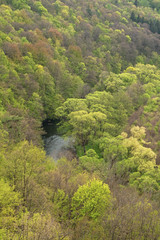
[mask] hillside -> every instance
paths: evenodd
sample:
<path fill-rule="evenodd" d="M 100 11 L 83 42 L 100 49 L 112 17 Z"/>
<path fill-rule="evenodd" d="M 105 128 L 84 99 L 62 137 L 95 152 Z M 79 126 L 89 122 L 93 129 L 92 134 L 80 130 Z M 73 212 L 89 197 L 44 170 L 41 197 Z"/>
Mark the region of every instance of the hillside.
<path fill-rule="evenodd" d="M 85 1 L 61 0 L 0 0 L 0 152 L 0 239 L 5 240 L 32 239 L 99 240 L 147 240 L 160 239 L 160 203 L 159 199 L 160 191 L 160 34 L 160 4 L 158 0 L 89 0 Z M 49 119 L 59 121 L 59 134 L 73 137 L 76 154 L 73 159 L 60 158 L 57 163 L 45 154 L 42 137 L 43 131 L 42 122 Z"/>

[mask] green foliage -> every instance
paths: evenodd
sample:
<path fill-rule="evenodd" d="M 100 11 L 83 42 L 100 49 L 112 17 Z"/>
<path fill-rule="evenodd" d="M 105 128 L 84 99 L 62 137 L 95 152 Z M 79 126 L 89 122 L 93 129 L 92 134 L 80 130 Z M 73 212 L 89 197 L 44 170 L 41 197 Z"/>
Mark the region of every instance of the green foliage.
<path fill-rule="evenodd" d="M 15 8 L 20 9 L 25 8 L 29 8 L 28 4 L 28 0 L 17 0 L 19 1 L 12 0 L 9 0 L 5 1 L 9 4 L 10 4 Z"/>
<path fill-rule="evenodd" d="M 109 168 L 111 168 L 116 161 L 119 161 L 124 159 L 127 155 L 127 149 L 123 144 L 123 136 L 112 137 L 111 135 L 109 135 L 102 137 L 99 141 L 101 151 L 102 149 L 103 151 L 103 155 L 104 159 L 108 164 Z"/>
<path fill-rule="evenodd" d="M 31 215 L 28 213 L 27 212 L 19 222 L 19 227 L 17 230 L 16 234 L 14 235 L 15 239 L 20 239 L 23 234 L 23 238 L 25 239 L 29 238 L 30 239 L 35 239 L 39 238 L 40 240 L 52 238 L 56 240 L 60 239 L 69 240 L 68 236 L 65 236 L 68 234 L 63 233 L 61 227 L 49 213 L 44 214 L 40 213 L 35 213 Z M 23 230 L 22 228 L 23 225 Z M 7 238 L 10 239 L 12 238 Z"/>
<path fill-rule="evenodd" d="M 104 183 L 101 181 L 95 179 L 91 181 L 84 185 L 79 187 L 77 191 L 74 195 L 72 199 L 72 213 L 73 219 L 77 221 L 78 220 L 86 216 L 94 220 L 95 220 L 103 214 L 104 210 L 110 206 L 111 202 L 110 203 L 111 198 L 110 191 L 108 185 Z"/>
<path fill-rule="evenodd" d="M 19 193 L 15 192 L 13 187 L 10 187 L 9 183 L 4 181 L 2 178 L 0 181 L 0 190 L 1 188 L 0 195 L 0 235 L 0 239 L 7 239 L 7 236 L 8 232 L 14 232 L 14 223 L 19 220 L 21 213 L 22 215 L 22 199 Z"/>
<path fill-rule="evenodd" d="M 99 157 L 93 149 L 89 149 L 86 153 L 86 155 L 79 158 L 80 165 L 81 165 L 83 169 L 85 169 L 90 172 L 95 172 L 103 168 L 104 162 L 104 160 L 99 158 Z"/>
<path fill-rule="evenodd" d="M 126 72 L 119 74 L 110 73 L 109 77 L 107 77 L 107 78 L 104 82 L 105 87 L 106 91 L 108 91 L 112 93 L 115 92 L 117 92 L 121 90 L 125 90 L 127 86 L 131 85 L 131 84 L 136 82 L 137 80 L 137 79 L 136 75 L 135 75 L 128 73 L 124 73 Z"/>
<path fill-rule="evenodd" d="M 160 19 L 159 15 L 160 7 L 158 0 L 149 0 L 123 1 L 119 0 L 73 1 L 64 1 L 0 0 L 0 77 L 1 81 L 0 92 L 0 185 L 1 189 L 0 198 L 0 238 L 5 240 L 18 239 L 99 239 L 140 239 L 150 240 L 159 238 L 159 210 L 155 211 L 153 206 L 147 200 L 134 202 L 136 194 L 122 191 L 125 199 L 121 194 L 118 184 L 129 185 L 135 188 L 143 195 L 148 193 L 159 202 L 160 171 L 156 164 L 160 161 L 159 135 L 160 85 L 160 51 L 159 47 Z M 59 119 L 61 133 L 72 136 L 77 152 L 70 157 L 76 159 L 62 159 L 56 163 L 51 162 L 42 149 L 41 124 L 44 119 L 55 119 Z M 96 176 L 110 184 L 114 196 L 112 200 L 108 185 L 98 180 L 94 180 Z"/>
<path fill-rule="evenodd" d="M 85 151 L 85 146 L 88 142 L 90 140 L 92 141 L 93 136 L 99 137 L 102 135 L 104 127 L 104 124 L 106 120 L 106 115 L 100 112 L 92 112 L 88 113 L 87 111 L 76 111 L 69 114 L 70 119 L 69 123 L 70 123 L 73 129 L 72 131 L 73 137 L 74 135 L 77 142 L 77 144 L 80 144 L 84 149 L 84 153 Z"/>
<path fill-rule="evenodd" d="M 131 185 L 136 187 L 140 192 L 147 192 L 154 193 L 159 190 L 159 177 L 155 178 L 154 176 L 158 170 L 156 170 L 156 155 L 151 149 L 144 146 L 142 145 L 147 144 L 144 140 L 145 136 L 145 128 L 136 126 L 131 129 L 131 134 L 132 136 L 128 138 L 124 135 L 124 139 L 121 143 L 121 144 L 125 149 L 125 155 L 122 156 L 124 157 L 118 160 L 122 160 L 116 164 L 116 170 L 117 174 L 120 174 L 123 180 L 127 182 L 128 178 Z M 116 158 L 120 157 L 116 155 L 115 158 Z"/>
<path fill-rule="evenodd" d="M 40 1 L 35 1 L 33 7 L 34 5 L 35 10 L 41 15 L 46 15 L 48 12 L 46 8 L 44 7 Z"/>
<path fill-rule="evenodd" d="M 45 152 L 32 144 L 30 144 L 26 141 L 19 143 L 16 147 L 14 147 L 12 151 L 7 154 L 6 158 L 1 164 L 1 169 L 0 173 L 3 174 L 4 178 L 8 180 L 11 184 L 13 186 L 15 186 L 15 190 L 19 192 L 20 192 L 23 197 L 23 202 L 24 206 L 34 208 L 32 209 L 37 208 L 37 204 L 39 201 L 39 206 L 38 208 L 42 207 L 43 208 L 44 207 L 42 203 L 46 197 L 45 194 L 45 190 L 42 194 L 42 189 L 40 186 L 37 182 L 39 176 L 47 163 L 46 159 Z M 30 201 L 32 201 L 32 206 L 30 206 Z M 33 203 L 35 202 L 36 204 Z"/>
<path fill-rule="evenodd" d="M 69 215 L 69 199 L 68 197 L 63 190 L 59 189 L 58 190 L 55 194 L 53 202 L 54 202 L 54 214 L 59 221 L 60 222 L 67 220 Z"/>

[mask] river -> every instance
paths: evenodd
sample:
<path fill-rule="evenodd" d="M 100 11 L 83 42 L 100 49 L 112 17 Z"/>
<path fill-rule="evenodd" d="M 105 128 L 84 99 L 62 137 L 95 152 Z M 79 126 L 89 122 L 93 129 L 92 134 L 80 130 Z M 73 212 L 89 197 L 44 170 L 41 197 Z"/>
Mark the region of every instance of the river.
<path fill-rule="evenodd" d="M 72 140 L 70 137 L 63 138 L 62 136 L 58 135 L 57 130 L 57 123 L 59 122 L 53 121 L 45 121 L 43 124 L 43 128 L 45 132 L 44 136 L 43 134 L 44 147 L 47 155 L 51 156 L 55 161 L 62 157 L 68 157 L 66 158 L 71 159 L 74 157 L 75 153 Z"/>

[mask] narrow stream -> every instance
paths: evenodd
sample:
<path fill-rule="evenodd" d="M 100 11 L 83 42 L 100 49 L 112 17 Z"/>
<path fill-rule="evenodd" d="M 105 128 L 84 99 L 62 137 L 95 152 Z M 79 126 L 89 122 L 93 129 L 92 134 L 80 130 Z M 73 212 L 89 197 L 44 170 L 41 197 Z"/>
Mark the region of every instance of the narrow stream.
<path fill-rule="evenodd" d="M 52 157 L 55 161 L 64 156 L 68 158 L 69 156 L 70 158 L 72 154 L 73 156 L 74 147 L 73 149 L 73 144 L 71 140 L 71 138 L 64 138 L 57 133 L 57 122 L 51 121 L 45 121 L 43 124 L 43 128 L 46 133 L 46 134 L 43 135 L 43 138 L 45 150 L 47 154 L 48 155 Z"/>

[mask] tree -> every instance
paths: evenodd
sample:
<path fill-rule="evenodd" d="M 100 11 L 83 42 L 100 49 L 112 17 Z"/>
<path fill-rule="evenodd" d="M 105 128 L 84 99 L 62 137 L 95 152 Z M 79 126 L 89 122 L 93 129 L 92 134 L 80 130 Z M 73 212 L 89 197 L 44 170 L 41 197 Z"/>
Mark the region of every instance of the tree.
<path fill-rule="evenodd" d="M 1 179 L 0 182 L 0 190 L 1 188 L 0 195 L 0 239 L 11 239 L 10 237 L 13 236 L 15 230 L 14 228 L 14 224 L 17 223 L 22 213 L 23 208 L 22 207 L 22 198 L 20 197 L 20 193 L 16 192 L 15 193 L 14 187 L 10 187 L 9 183 Z"/>
<path fill-rule="evenodd" d="M 114 198 L 113 207 L 109 215 L 106 213 L 101 222 L 101 226 L 105 230 L 106 236 L 102 239 L 115 240 L 122 240 L 127 239 L 125 240 L 146 239 L 144 240 L 158 239 L 160 235 L 160 222 L 158 206 L 154 205 L 153 203 L 149 201 L 143 196 L 140 197 L 134 188 L 120 187 L 114 186 L 113 192 Z"/>
<path fill-rule="evenodd" d="M 18 44 L 15 43 L 5 42 L 3 46 L 3 49 L 6 55 L 10 57 L 11 59 L 16 61 L 17 60 L 21 60 L 21 54 Z"/>
<path fill-rule="evenodd" d="M 108 207 L 109 209 L 111 197 L 110 191 L 108 185 L 99 180 L 94 179 L 82 186 L 80 186 L 73 196 L 71 205 L 72 207 L 72 215 L 74 220 L 76 221 L 84 217 L 87 217 L 91 219 L 95 220 L 101 216 Z"/>
<path fill-rule="evenodd" d="M 53 203 L 54 201 L 53 209 L 54 207 L 54 214 L 59 221 L 60 222 L 65 222 L 69 217 L 69 198 L 62 189 L 57 189 L 59 190 L 55 193 Z"/>
<path fill-rule="evenodd" d="M 83 110 L 87 111 L 88 109 L 86 102 L 86 100 L 84 99 L 68 98 L 63 104 L 63 105 L 56 109 L 56 117 L 61 120 L 60 124 L 60 128 L 59 126 L 60 131 L 65 132 L 65 134 L 68 130 L 70 135 L 70 129 L 71 127 L 69 121 L 69 117 L 71 112 L 75 112 L 78 111 Z"/>
<path fill-rule="evenodd" d="M 69 240 L 68 233 L 66 232 L 64 233 L 59 223 L 57 223 L 55 219 L 48 213 L 45 214 L 41 213 L 33 213 L 35 214 L 25 213 L 21 219 L 20 218 L 19 225 L 17 226 L 17 230 L 15 235 L 15 239 L 25 239 L 36 240 L 34 239 L 45 240 L 51 239 L 58 240 Z M 11 240 L 14 238 L 10 239 L 9 238 L 7 239 Z"/>
<path fill-rule="evenodd" d="M 145 136 L 145 128 L 143 127 L 136 126 L 132 127 L 131 132 L 132 136 L 128 138 L 125 135 L 122 144 L 127 151 L 125 157 L 122 161 L 117 162 L 116 167 L 116 171 L 118 175 L 120 174 L 122 181 L 128 181 L 129 179 L 130 184 L 134 186 L 142 192 L 143 190 L 147 192 L 153 192 L 159 189 L 158 183 L 154 180 L 154 177 L 152 177 L 153 172 L 156 171 L 154 168 L 156 164 L 156 154 L 149 148 L 142 145 L 147 144 L 144 140 Z"/>
<path fill-rule="evenodd" d="M 3 173 L 4 177 L 10 181 L 10 185 L 15 186 L 15 191 L 17 191 L 21 193 L 23 197 L 23 202 L 24 206 L 28 207 L 28 209 L 32 208 L 33 209 L 42 209 L 46 207 L 46 193 L 45 189 L 41 186 L 39 184 L 38 180 L 40 176 L 44 170 L 45 165 L 47 158 L 46 160 L 45 152 L 32 144 L 33 143 L 28 143 L 27 141 L 23 141 L 13 148 L 13 150 L 7 154 L 6 159 L 6 160 L 2 162 L 1 172 Z"/>
<path fill-rule="evenodd" d="M 89 172 L 95 172 L 99 171 L 101 172 L 102 167 L 103 169 L 104 164 L 104 160 L 98 156 L 96 152 L 92 149 L 89 149 L 86 153 L 86 155 L 79 158 L 79 162 L 83 169 L 85 169 Z"/>
<path fill-rule="evenodd" d="M 97 137 L 101 135 L 103 132 L 104 127 L 104 123 L 106 120 L 106 115 L 100 112 L 92 112 L 88 113 L 87 111 L 78 111 L 70 113 L 69 118 L 70 116 L 70 123 L 73 128 L 73 130 L 72 132 L 76 139 L 77 144 L 80 144 L 83 148 L 85 154 L 85 145 L 89 143 L 88 142 L 90 139 L 92 141 L 93 136 Z"/>
<path fill-rule="evenodd" d="M 115 163 L 124 159 L 127 155 L 127 149 L 123 144 L 123 136 L 112 137 L 112 136 L 106 133 L 99 141 L 100 149 L 103 150 L 103 155 L 104 161 L 109 165 L 107 166 L 111 169 Z"/>

